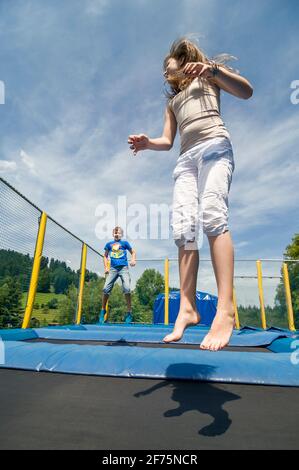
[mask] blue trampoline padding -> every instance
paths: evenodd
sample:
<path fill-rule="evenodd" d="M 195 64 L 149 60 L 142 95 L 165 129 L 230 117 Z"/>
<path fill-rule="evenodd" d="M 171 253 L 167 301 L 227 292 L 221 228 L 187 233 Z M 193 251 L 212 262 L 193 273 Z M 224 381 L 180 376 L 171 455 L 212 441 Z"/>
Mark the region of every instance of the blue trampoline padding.
<path fill-rule="evenodd" d="M 41 328 L 29 330 L 0 330 L 0 337 L 7 341 L 12 340 L 14 341 L 38 338 L 48 339 L 67 340 L 108 341 L 115 342 L 119 341 L 128 342 L 161 343 L 166 333 L 173 331 L 171 327 L 167 328 L 161 328 L 146 329 L 138 327 L 126 329 L 121 326 L 100 326 L 94 330 L 76 330 Z M 240 347 L 244 346 L 249 347 L 268 346 L 274 341 L 287 335 L 277 332 L 261 331 L 249 330 L 235 330 L 231 338 L 229 345 L 231 346 Z M 180 342 L 182 344 L 200 344 L 207 332 L 208 328 L 200 327 L 192 327 L 187 330 Z"/>
<path fill-rule="evenodd" d="M 125 328 L 119 325 L 115 326 L 108 326 L 93 326 L 93 329 L 84 329 L 86 330 L 72 329 L 42 328 L 27 330 L 0 330 L 0 336 L 3 340 L 10 341 L 14 341 L 38 338 L 64 340 L 74 340 L 103 341 L 118 342 L 116 341 L 129 342 L 162 343 L 163 337 L 168 333 L 172 331 L 172 327 L 165 328 L 154 327 L 145 329 L 139 326 L 135 326 L 130 328 Z M 248 329 L 234 330 L 229 346 L 241 347 L 243 346 L 250 347 L 268 346 L 279 338 L 287 337 L 285 333 L 269 331 Z M 183 337 L 179 342 L 182 344 L 200 344 L 207 332 L 208 327 L 195 326 L 187 329 Z"/>
<path fill-rule="evenodd" d="M 286 328 L 274 327 L 271 327 L 267 328 L 267 331 L 272 331 L 276 332 L 278 331 L 282 332 L 286 332 L 286 333 L 299 336 L 299 332 L 297 331 L 290 331 L 290 330 Z"/>
<path fill-rule="evenodd" d="M 5 343 L 5 364 L 0 367 L 9 368 L 74 374 L 163 379 L 179 379 L 203 381 L 292 386 L 299 386 L 298 365 L 293 365 L 289 353 L 272 354 L 222 351 L 218 352 L 213 352 L 197 350 L 187 350 L 117 346 L 94 346 L 69 344 L 29 343 L 17 341 L 9 341 Z"/>
<path fill-rule="evenodd" d="M 267 348 L 273 352 L 278 353 L 282 353 L 298 351 L 299 349 L 299 340 L 298 336 L 293 336 L 295 337 L 280 338 L 276 340 L 267 347 Z M 298 373 L 299 375 L 299 371 L 298 369 Z"/>
<path fill-rule="evenodd" d="M 0 338 L 4 341 L 21 341 L 39 338 L 38 334 L 36 333 L 34 329 L 0 329 Z"/>

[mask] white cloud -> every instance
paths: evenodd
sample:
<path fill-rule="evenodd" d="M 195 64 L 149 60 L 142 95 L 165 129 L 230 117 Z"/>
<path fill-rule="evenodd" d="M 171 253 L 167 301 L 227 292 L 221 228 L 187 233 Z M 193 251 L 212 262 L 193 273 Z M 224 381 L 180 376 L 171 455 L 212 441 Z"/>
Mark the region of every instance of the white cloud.
<path fill-rule="evenodd" d="M 13 159 L 19 148 L 26 148 L 21 152 L 22 166 L 9 161 L 10 169 L 18 170 L 14 175 L 16 187 L 61 223 L 96 247 L 102 246 L 93 233 L 97 220 L 94 214 L 95 208 L 102 202 L 115 203 L 118 195 L 126 195 L 129 203 L 143 203 L 147 208 L 151 202 L 171 204 L 173 183 L 171 175 L 178 153 L 178 138 L 172 152 L 144 152 L 133 158 L 126 142 L 127 134 L 135 132 L 145 132 L 156 138 L 163 128 L 163 108 L 161 59 L 174 38 L 189 31 L 200 31 L 202 45 L 210 53 L 223 52 L 221 45 L 229 52 L 236 52 L 229 47 L 240 32 L 234 9 L 224 8 L 223 16 L 230 21 L 229 28 L 235 35 L 226 35 L 224 40 L 218 30 L 225 22 L 219 14 L 219 2 L 191 0 L 176 3 L 176 8 L 168 2 L 159 7 L 159 18 L 149 26 L 138 22 L 144 16 L 155 13 L 155 2 L 139 2 L 117 3 L 92 0 L 77 5 L 87 13 L 78 26 L 76 19 L 77 10 L 63 10 L 57 19 L 55 6 L 50 8 L 42 44 L 32 41 L 40 34 L 39 19 L 43 12 L 42 6 L 29 21 L 30 28 L 20 16 L 14 31 L 15 44 L 34 53 L 29 55 L 34 84 L 30 81 L 26 95 L 14 96 L 15 113 L 21 118 L 21 127 L 31 123 L 27 134 L 20 137 L 17 132 L 6 138 L 7 146 L 6 159 Z M 236 233 L 242 237 L 253 237 L 252 229 L 266 222 L 271 230 L 271 220 L 295 205 L 298 175 L 297 128 L 295 116 L 277 120 L 277 114 L 272 112 L 273 96 L 281 97 L 281 73 L 287 74 L 286 63 L 283 70 L 266 81 L 247 103 L 230 96 L 226 97 L 226 110 L 228 127 L 232 134 L 235 150 L 236 167 L 231 190 L 231 218 Z M 161 241 L 136 241 L 140 256 L 156 257 L 177 252 L 173 240 Z M 96 17 L 101 17 L 108 7 L 112 9 L 107 18 L 108 29 L 104 24 L 97 28 Z M 236 245 L 240 253 L 250 246 L 241 239 Z M 48 57 L 43 63 L 46 73 L 39 76 L 41 57 Z M 250 10 L 250 19 L 254 19 L 259 10 Z M 247 28 L 247 14 L 242 19 L 242 28 Z M 254 67 L 263 67 L 258 55 Z M 165 18 L 170 14 L 169 27 L 165 29 Z M 64 28 L 63 40 L 58 32 Z M 272 64 L 276 58 L 271 51 Z M 272 92 L 266 94 L 270 84 Z M 133 28 L 127 28 L 130 20 Z M 73 21 L 71 30 L 68 20 Z M 119 31 L 120 22 L 124 30 Z"/>
<path fill-rule="evenodd" d="M 108 0 L 87 0 L 86 9 L 86 13 L 90 15 L 94 15 L 98 16 L 104 14 L 105 11 L 108 4 Z"/>
<path fill-rule="evenodd" d="M 241 117 L 239 123 L 233 122 L 235 160 L 236 166 L 232 184 L 230 197 L 232 209 L 231 216 L 234 220 L 234 228 L 243 232 L 263 224 L 270 226 L 274 218 L 279 218 L 283 212 L 287 212 L 297 207 L 298 182 L 299 172 L 298 161 L 299 153 L 297 149 L 298 143 L 298 120 L 296 116 L 292 116 L 281 122 L 272 122 L 268 129 L 254 114 L 254 119 L 244 121 Z"/>
<path fill-rule="evenodd" d="M 250 245 L 251 242 L 249 241 L 244 240 L 244 241 L 239 242 L 234 244 L 234 248 L 237 250 L 241 249 L 246 246 Z"/>
<path fill-rule="evenodd" d="M 0 160 L 0 173 L 4 174 L 6 173 L 15 172 L 17 169 L 17 165 L 15 161 Z"/>
<path fill-rule="evenodd" d="M 0 105 L 4 105 L 5 103 L 5 85 L 3 81 L 1 79 L 0 82 Z"/>
<path fill-rule="evenodd" d="M 37 175 L 35 164 L 33 158 L 27 154 L 24 150 L 21 149 L 20 154 L 21 159 L 23 163 L 29 170 L 33 175 Z"/>

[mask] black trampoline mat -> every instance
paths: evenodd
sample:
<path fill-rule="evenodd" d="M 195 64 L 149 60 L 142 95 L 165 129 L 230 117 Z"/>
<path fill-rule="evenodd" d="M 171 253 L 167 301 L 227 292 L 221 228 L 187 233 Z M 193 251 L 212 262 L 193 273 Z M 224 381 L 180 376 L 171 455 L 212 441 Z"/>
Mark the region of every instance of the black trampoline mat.
<path fill-rule="evenodd" d="M 24 342 L 44 343 L 61 344 L 71 344 L 86 345 L 97 346 L 101 345 L 110 346 L 135 346 L 149 348 L 166 348 L 187 349 L 200 350 L 199 344 L 170 343 L 159 343 L 139 342 L 115 341 L 104 341 L 82 340 L 62 339 L 33 338 L 35 339 L 24 340 Z M 222 351 L 243 352 L 251 352 L 274 353 L 265 347 L 239 347 L 229 346 L 225 348 Z"/>
<path fill-rule="evenodd" d="M 145 450 L 158 449 L 181 450 L 190 449 L 299 449 L 299 389 L 292 387 L 279 387 L 256 385 L 206 383 L 189 381 L 119 378 L 50 373 L 0 369 L 0 449 L 115 449 L 128 450 L 141 449 Z"/>

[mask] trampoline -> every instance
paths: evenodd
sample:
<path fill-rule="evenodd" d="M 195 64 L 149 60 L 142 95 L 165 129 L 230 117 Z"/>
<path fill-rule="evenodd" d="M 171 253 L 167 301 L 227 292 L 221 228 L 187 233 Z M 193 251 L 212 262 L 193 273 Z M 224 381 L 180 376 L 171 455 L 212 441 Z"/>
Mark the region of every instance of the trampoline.
<path fill-rule="evenodd" d="M 298 395 L 298 367 L 290 361 L 292 342 L 299 336 L 286 330 L 244 328 L 234 333 L 228 348 L 218 352 L 201 351 L 198 346 L 207 328 L 197 326 L 188 329 L 183 339 L 178 343 L 165 344 L 160 341 L 171 328 L 163 325 L 86 325 L 20 330 L 2 330 L 0 334 L 5 348 L 5 362 L 0 369 L 0 449 L 133 449 L 166 449 L 173 450 L 196 449 L 298 449 L 298 420 L 299 416 Z"/>
<path fill-rule="evenodd" d="M 294 344 L 296 347 L 298 335 L 287 330 L 243 328 L 234 331 L 228 349 L 216 352 L 200 350 L 199 346 L 209 327 L 199 326 L 189 328 L 180 342 L 176 343 L 164 344 L 161 339 L 173 328 L 165 325 L 125 325 L 109 324 L 107 325 L 80 325 L 31 329 L 4 330 L 0 331 L 5 351 L 5 360 L 2 368 L 103 376 L 170 379 L 174 380 L 179 379 L 199 381 L 240 383 L 288 386 L 299 386 L 298 364 L 294 355 Z"/>

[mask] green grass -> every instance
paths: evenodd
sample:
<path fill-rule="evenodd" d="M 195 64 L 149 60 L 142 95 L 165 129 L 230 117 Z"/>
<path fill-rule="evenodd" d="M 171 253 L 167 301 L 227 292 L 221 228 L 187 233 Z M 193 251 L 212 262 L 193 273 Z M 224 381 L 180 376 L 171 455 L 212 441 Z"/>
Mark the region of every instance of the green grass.
<path fill-rule="evenodd" d="M 56 298 L 58 301 L 66 297 L 65 296 L 64 294 L 46 293 L 41 293 L 37 292 L 36 295 L 35 300 L 35 304 L 39 303 L 37 304 L 40 304 L 38 305 L 45 304 L 54 298 Z M 27 293 L 23 293 L 22 298 L 22 308 L 25 308 L 27 297 Z"/>
<path fill-rule="evenodd" d="M 32 318 L 39 320 L 41 324 L 45 322 L 48 323 L 53 323 L 54 321 L 59 319 L 61 313 L 59 308 L 55 309 L 49 309 L 48 312 L 44 312 L 40 305 L 44 304 L 46 306 L 47 303 L 54 298 L 58 300 L 58 301 L 63 299 L 66 297 L 64 294 L 46 293 L 36 293 L 35 301 L 35 305 L 39 304 L 40 308 L 38 309 L 34 308 L 32 314 Z M 25 309 L 27 297 L 27 293 L 23 293 L 22 298 L 22 308 Z"/>

